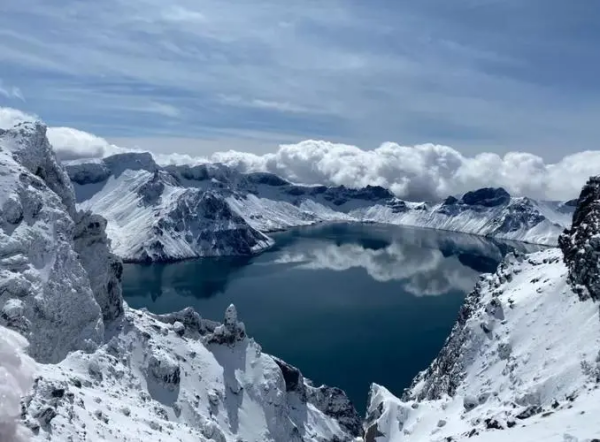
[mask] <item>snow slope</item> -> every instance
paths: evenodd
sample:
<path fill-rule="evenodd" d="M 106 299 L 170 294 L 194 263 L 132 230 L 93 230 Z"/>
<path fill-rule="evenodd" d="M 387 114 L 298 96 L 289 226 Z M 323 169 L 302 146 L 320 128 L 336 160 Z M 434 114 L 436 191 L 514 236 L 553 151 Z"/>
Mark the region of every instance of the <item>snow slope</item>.
<path fill-rule="evenodd" d="M 439 355 L 429 368 L 417 377 L 401 400 L 382 387 L 372 385 L 366 425 L 366 442 L 409 441 L 454 441 L 469 440 L 490 442 L 507 440 L 530 441 L 588 441 L 600 437 L 600 422 L 596 417 L 600 409 L 600 325 L 598 304 L 589 299 L 581 302 L 567 281 L 567 270 L 560 250 L 552 249 L 528 255 L 509 256 L 494 275 L 484 275 L 461 309 L 458 321 Z"/>
<path fill-rule="evenodd" d="M 463 195 L 460 200 L 450 197 L 444 202 L 432 206 L 398 200 L 386 189 L 374 185 L 361 189 L 349 189 L 344 187 L 306 186 L 292 184 L 275 175 L 267 173 L 242 174 L 219 164 L 159 167 L 148 153 L 128 153 L 89 162 L 68 162 L 67 169 L 75 187 L 79 207 L 100 214 L 108 220 L 107 230 L 116 254 L 129 261 L 166 260 L 215 255 L 256 253 L 271 245 L 273 241 L 262 233 L 328 221 L 376 222 L 464 232 L 486 236 L 555 246 L 559 232 L 568 224 L 573 209 L 571 205 L 536 201 L 526 198 L 512 198 L 502 189 L 483 189 Z"/>

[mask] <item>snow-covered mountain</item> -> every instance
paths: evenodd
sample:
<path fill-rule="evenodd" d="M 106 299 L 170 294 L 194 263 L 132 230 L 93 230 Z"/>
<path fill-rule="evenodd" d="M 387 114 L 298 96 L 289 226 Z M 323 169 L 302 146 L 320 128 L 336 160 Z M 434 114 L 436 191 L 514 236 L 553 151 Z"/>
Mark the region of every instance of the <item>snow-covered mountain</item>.
<path fill-rule="evenodd" d="M 514 198 L 502 189 L 482 189 L 464 194 L 460 199 L 450 197 L 438 204 L 415 203 L 399 200 L 383 187 L 371 186 L 361 189 L 349 189 L 342 186 L 336 187 L 295 185 L 275 175 L 267 173 L 242 174 L 219 164 L 206 164 L 195 166 L 158 166 L 148 153 L 130 153 L 109 157 L 102 160 L 70 162 L 65 165 L 74 184 L 79 207 L 100 214 L 108 220 L 107 231 L 116 254 L 128 261 L 165 260 L 228 254 L 247 254 L 257 252 L 271 245 L 272 241 L 265 233 L 296 226 L 308 225 L 324 221 L 376 222 L 457 231 L 486 236 L 555 246 L 559 232 L 569 223 L 573 208 L 570 204 L 540 202 L 527 198 Z"/>
<path fill-rule="evenodd" d="M 28 427 L 31 440 L 64 442 L 92 440 L 157 442 L 163 440 L 236 442 L 243 441 L 350 441 L 361 434 L 361 420 L 341 389 L 312 385 L 297 369 L 276 358 L 262 353 L 260 346 L 249 338 L 232 305 L 227 310 L 222 324 L 201 318 L 193 309 L 160 316 L 128 308 L 121 297 L 121 262 L 109 252 L 103 217 L 76 211 L 74 190 L 63 167 L 58 164 L 46 138 L 44 125 L 25 123 L 0 133 L 0 348 L 0 441 L 24 440 Z M 19 332 L 29 341 L 28 353 L 36 360 L 35 364 L 21 353 L 24 342 L 15 333 Z M 30 392 L 31 370 L 37 371 L 35 381 Z M 152 189 L 140 192 L 145 197 L 152 199 Z M 22 429 L 15 426 L 15 418 L 22 419 Z M 18 396 L 27 393 L 19 407 Z"/>
<path fill-rule="evenodd" d="M 600 229 L 600 179 L 591 179 L 581 194 L 572 227 L 559 237 L 562 250 L 552 249 L 528 255 L 509 255 L 494 275 L 484 275 L 466 300 L 455 325 L 441 352 L 428 369 L 418 375 L 400 400 L 382 386 L 372 385 L 365 429 L 365 442 L 416 441 L 481 441 L 490 442 L 512 440 L 523 442 L 554 441 L 580 442 L 598 440 L 600 433 L 600 422 L 595 417 L 600 411 L 600 324 L 597 300 L 600 281 L 597 236 Z"/>

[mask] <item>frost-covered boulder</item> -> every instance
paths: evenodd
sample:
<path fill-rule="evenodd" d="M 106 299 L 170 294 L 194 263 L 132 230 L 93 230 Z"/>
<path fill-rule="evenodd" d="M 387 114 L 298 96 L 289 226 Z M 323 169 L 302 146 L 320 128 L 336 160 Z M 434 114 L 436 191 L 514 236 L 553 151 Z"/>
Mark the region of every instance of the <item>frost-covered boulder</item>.
<path fill-rule="evenodd" d="M 158 382 L 164 384 L 167 388 L 172 390 L 178 387 L 181 379 L 181 370 L 179 364 L 169 354 L 162 350 L 157 349 L 153 349 L 148 359 L 148 373 Z"/>

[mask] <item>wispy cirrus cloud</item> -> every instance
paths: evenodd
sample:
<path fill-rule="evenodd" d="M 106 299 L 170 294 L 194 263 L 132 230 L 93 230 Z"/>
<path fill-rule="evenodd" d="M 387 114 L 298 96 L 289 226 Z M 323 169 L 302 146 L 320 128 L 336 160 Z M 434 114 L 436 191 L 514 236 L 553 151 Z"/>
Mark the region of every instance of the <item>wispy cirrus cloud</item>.
<path fill-rule="evenodd" d="M 25 101 L 25 98 L 19 88 L 15 86 L 11 86 L 5 85 L 3 81 L 0 78 L 0 96 L 2 96 L 9 99 L 13 98 L 17 99 L 21 101 Z"/>

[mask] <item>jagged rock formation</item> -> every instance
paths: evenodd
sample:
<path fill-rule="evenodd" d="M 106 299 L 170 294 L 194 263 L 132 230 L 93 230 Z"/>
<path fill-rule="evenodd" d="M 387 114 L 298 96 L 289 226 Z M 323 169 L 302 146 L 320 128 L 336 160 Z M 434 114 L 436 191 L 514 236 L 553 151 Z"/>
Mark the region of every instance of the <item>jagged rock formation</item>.
<path fill-rule="evenodd" d="M 78 212 L 75 218 L 74 249 L 78 254 L 80 262 L 88 275 L 94 296 L 101 309 L 105 321 L 115 320 L 123 313 L 123 304 L 121 284 L 121 278 L 123 269 L 121 260 L 110 252 L 110 243 L 106 234 L 106 220 L 100 216 L 86 212 Z"/>
<path fill-rule="evenodd" d="M 104 327 L 99 302 L 108 297 L 108 289 L 98 278 L 92 290 L 89 277 L 83 263 L 87 258 L 85 250 L 78 256 L 75 247 L 79 216 L 76 211 L 74 193 L 65 171 L 58 164 L 45 136 L 45 125 L 25 123 L 0 134 L 0 184 L 3 190 L 0 199 L 0 323 L 24 334 L 30 341 L 30 352 L 37 360 L 45 362 L 58 362 L 70 351 L 78 349 L 92 350 L 102 342 Z M 104 274 L 107 282 L 113 278 L 109 275 L 113 270 L 108 262 L 98 262 L 95 269 Z M 95 249 L 109 256 L 108 245 L 106 241 Z"/>
<path fill-rule="evenodd" d="M 563 254 L 565 263 L 569 269 L 569 281 L 582 300 L 590 297 L 595 300 L 600 300 L 600 177 L 591 177 L 582 190 L 574 214 L 571 228 L 564 231 L 558 241 Z"/>

